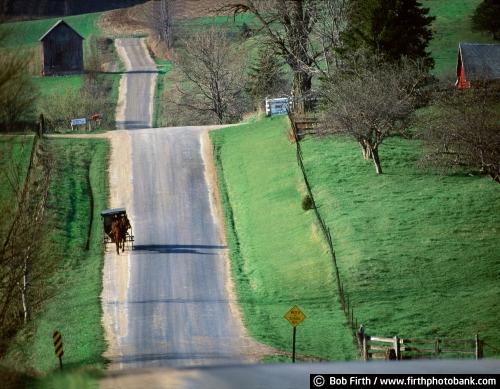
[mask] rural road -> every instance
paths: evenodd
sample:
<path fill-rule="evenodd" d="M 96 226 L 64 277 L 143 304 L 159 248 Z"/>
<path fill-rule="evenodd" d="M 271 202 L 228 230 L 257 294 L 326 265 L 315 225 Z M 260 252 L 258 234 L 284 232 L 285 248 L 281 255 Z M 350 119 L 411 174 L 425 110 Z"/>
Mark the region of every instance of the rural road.
<path fill-rule="evenodd" d="M 153 113 L 153 103 L 157 73 L 156 65 L 149 55 L 143 39 L 133 38 L 116 39 L 116 49 L 125 66 L 126 71 L 122 77 L 120 84 L 120 93 L 116 123 L 118 129 L 139 129 L 152 127 Z"/>
<path fill-rule="evenodd" d="M 110 207 L 126 207 L 135 237 L 135 249 L 118 255 L 111 246 L 106 254 L 103 275 L 103 320 L 108 346 L 105 356 L 111 360 L 111 369 L 145 367 L 231 364 L 257 360 L 269 351 L 246 336 L 232 292 L 228 258 L 218 211 L 208 135 L 208 127 L 152 128 L 139 129 L 139 122 L 142 126 L 149 121 L 148 108 L 142 99 L 148 100 L 148 85 L 137 86 L 130 78 L 126 86 L 127 93 L 122 97 L 126 107 L 137 107 L 132 116 L 127 112 L 121 124 L 125 129 L 111 132 L 110 191 Z M 130 39 L 121 41 L 122 49 L 132 65 L 130 70 L 135 71 L 134 63 L 148 68 L 150 60 L 140 60 L 135 57 L 148 55 L 140 45 Z M 130 93 L 138 87 L 145 94 Z"/>

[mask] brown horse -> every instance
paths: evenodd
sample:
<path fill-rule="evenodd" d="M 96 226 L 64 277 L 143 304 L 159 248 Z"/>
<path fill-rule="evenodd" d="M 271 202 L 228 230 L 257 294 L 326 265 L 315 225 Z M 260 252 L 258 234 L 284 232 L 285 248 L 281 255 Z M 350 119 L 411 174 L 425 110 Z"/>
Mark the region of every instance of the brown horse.
<path fill-rule="evenodd" d="M 117 254 L 120 254 L 120 245 L 123 253 L 125 249 L 125 245 L 127 232 L 131 227 L 129 220 L 126 215 L 122 215 L 124 216 L 114 218 L 112 223 L 111 228 L 110 236 L 112 240 L 116 245 Z"/>

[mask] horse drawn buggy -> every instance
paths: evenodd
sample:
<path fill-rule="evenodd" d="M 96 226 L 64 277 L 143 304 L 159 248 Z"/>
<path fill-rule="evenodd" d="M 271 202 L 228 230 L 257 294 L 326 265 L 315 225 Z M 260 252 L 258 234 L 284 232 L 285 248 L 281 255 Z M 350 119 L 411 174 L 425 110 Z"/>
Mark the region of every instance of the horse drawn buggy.
<path fill-rule="evenodd" d="M 123 253 L 126 247 L 129 249 L 133 249 L 134 236 L 132 234 L 132 228 L 129 220 L 127 216 L 125 208 L 114 208 L 112 209 L 107 209 L 101 212 L 101 216 L 103 223 L 104 234 L 103 235 L 103 243 L 106 251 L 107 243 L 115 243 L 116 245 L 117 254 L 120 254 L 120 247 Z"/>

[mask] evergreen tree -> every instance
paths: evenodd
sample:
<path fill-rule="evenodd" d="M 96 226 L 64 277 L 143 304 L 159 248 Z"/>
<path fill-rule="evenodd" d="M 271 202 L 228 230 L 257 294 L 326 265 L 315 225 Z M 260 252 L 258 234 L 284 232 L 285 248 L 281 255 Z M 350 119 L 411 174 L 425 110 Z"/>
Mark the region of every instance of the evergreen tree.
<path fill-rule="evenodd" d="M 500 40 L 500 0 L 483 0 L 483 2 L 479 4 L 474 13 L 472 17 L 472 26 L 474 30 L 479 31 L 485 31 L 491 33 L 494 40 Z"/>
<path fill-rule="evenodd" d="M 426 48 L 432 37 L 430 26 L 435 17 L 428 16 L 429 8 L 423 8 L 418 0 L 353 0 L 349 27 L 344 35 L 345 50 L 352 52 L 362 48 L 382 56 L 391 61 L 398 61 L 401 57 L 405 56 L 411 59 L 423 59 L 432 67 L 433 61 Z"/>
<path fill-rule="evenodd" d="M 289 83 L 286 79 L 283 70 L 283 63 L 280 59 L 279 55 L 275 52 L 272 46 L 264 45 L 259 48 L 258 57 L 254 64 L 250 68 L 247 90 L 254 100 L 255 105 L 259 106 L 267 96 L 277 97 L 279 95 L 290 93 L 290 87 Z"/>

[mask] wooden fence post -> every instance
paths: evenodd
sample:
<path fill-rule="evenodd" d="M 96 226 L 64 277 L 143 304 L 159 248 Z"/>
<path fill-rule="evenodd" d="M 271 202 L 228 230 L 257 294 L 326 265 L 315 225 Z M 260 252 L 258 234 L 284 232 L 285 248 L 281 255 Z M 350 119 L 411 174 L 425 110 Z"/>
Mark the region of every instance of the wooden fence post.
<path fill-rule="evenodd" d="M 39 117 L 39 123 L 38 132 L 37 134 L 40 139 L 42 137 L 45 130 L 45 121 L 43 113 L 41 113 Z"/>
<path fill-rule="evenodd" d="M 435 353 L 436 358 L 441 351 L 440 348 L 440 340 L 441 339 L 437 338 L 435 340 L 435 346 L 434 344 L 435 352 Z"/>
<path fill-rule="evenodd" d="M 368 361 L 369 357 L 368 348 L 368 337 L 367 335 L 363 333 L 363 359 L 364 361 Z"/>
<path fill-rule="evenodd" d="M 483 357 L 483 345 L 481 339 L 480 341 L 479 336 L 476 332 L 475 339 L 475 356 L 476 360 L 484 358 Z"/>
<path fill-rule="evenodd" d="M 401 359 L 400 341 L 398 336 L 395 336 L 394 339 L 394 349 L 396 357 L 396 360 L 401 360 L 402 358 Z"/>

